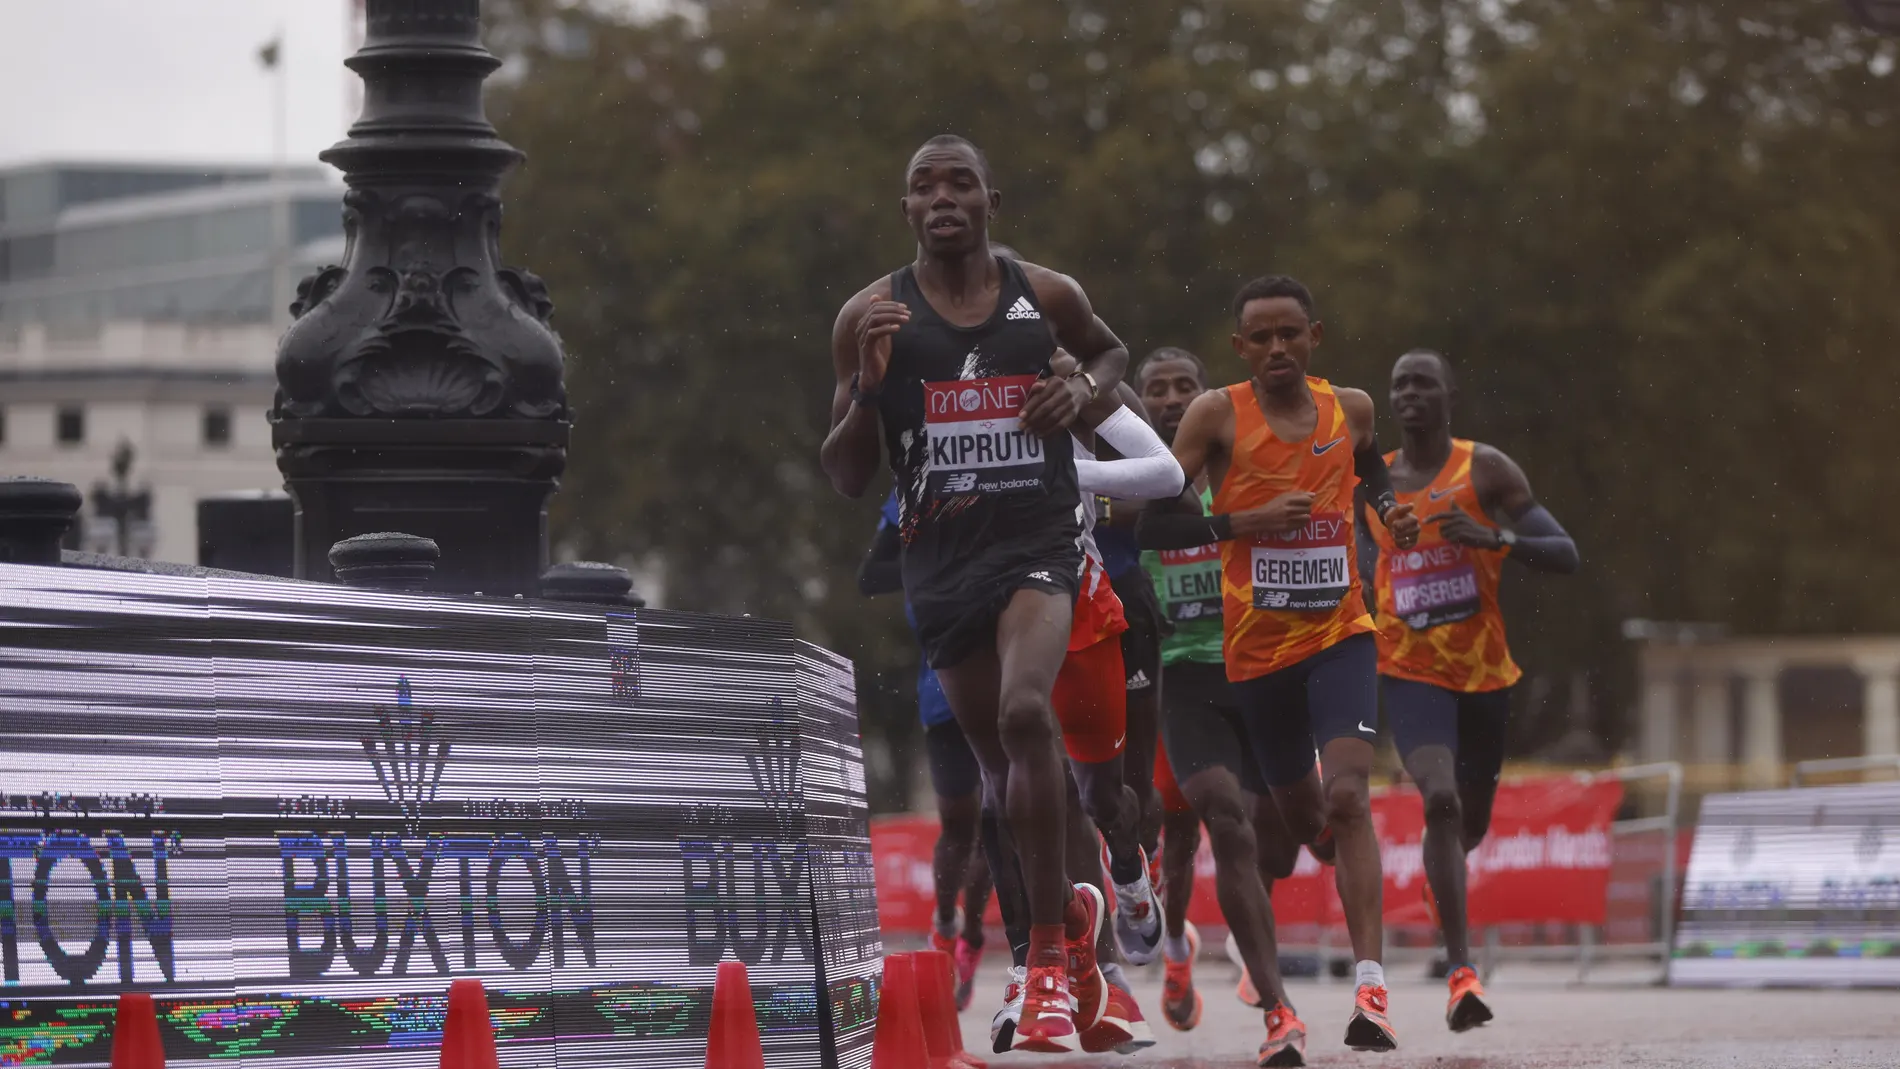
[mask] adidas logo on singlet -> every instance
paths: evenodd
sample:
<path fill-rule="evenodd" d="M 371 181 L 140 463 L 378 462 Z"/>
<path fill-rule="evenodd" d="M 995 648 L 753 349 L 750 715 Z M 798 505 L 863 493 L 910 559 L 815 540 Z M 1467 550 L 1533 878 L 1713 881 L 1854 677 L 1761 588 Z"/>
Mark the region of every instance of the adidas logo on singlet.
<path fill-rule="evenodd" d="M 1005 320 L 1038 320 L 1042 318 L 1038 310 L 1030 304 L 1026 297 L 1019 296 L 1006 313 Z"/>

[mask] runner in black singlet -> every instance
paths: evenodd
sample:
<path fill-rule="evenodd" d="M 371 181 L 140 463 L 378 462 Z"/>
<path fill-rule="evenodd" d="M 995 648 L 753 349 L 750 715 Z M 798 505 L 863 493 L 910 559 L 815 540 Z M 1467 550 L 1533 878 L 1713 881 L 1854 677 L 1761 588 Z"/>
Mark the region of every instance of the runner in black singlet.
<path fill-rule="evenodd" d="M 900 494 L 904 581 L 926 653 L 1004 809 L 1021 862 L 1032 925 L 1025 1007 L 1014 1041 L 1017 1048 L 1061 1053 L 1079 1049 L 1079 1033 L 1101 1019 L 1105 997 L 1093 950 L 1104 913 L 1100 889 L 1069 883 L 1064 874 L 1064 775 L 1050 695 L 1064 659 L 1080 564 L 1078 491 L 1067 429 L 1085 403 L 1119 383 L 1129 356 L 1072 279 L 1041 267 L 995 256 L 986 229 L 1000 202 L 981 152 L 962 138 L 942 135 L 925 143 L 909 161 L 902 207 L 919 244 L 916 262 L 865 287 L 842 307 L 833 331 L 834 401 L 821 460 L 836 490 L 856 498 L 869 488 L 885 446 Z M 1057 342 L 1083 362 L 1081 370 L 1060 378 L 1049 372 Z"/>

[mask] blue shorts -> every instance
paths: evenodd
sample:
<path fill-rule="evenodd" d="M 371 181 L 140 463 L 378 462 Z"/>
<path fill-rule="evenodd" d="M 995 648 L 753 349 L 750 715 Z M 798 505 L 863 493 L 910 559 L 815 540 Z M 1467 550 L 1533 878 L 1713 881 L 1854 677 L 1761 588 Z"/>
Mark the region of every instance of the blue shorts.
<path fill-rule="evenodd" d="M 1361 633 L 1347 638 L 1298 663 L 1260 677 L 1232 684 L 1261 774 L 1271 787 L 1287 787 L 1305 778 L 1315 765 L 1318 750 L 1338 738 L 1357 738 L 1369 744 L 1376 742 L 1378 717 L 1375 637 L 1371 633 Z"/>
<path fill-rule="evenodd" d="M 1400 756 L 1407 757 L 1423 746 L 1446 746 L 1456 757 L 1456 781 L 1462 785 L 1491 785 L 1497 782 L 1503 762 L 1510 707 L 1510 687 L 1484 692 L 1459 692 L 1423 682 L 1382 676 L 1380 681 L 1387 720 Z"/>
<path fill-rule="evenodd" d="M 926 660 L 921 660 L 919 668 L 917 687 L 919 714 L 922 724 L 927 728 L 953 720 L 953 713 L 936 674 L 929 666 Z"/>

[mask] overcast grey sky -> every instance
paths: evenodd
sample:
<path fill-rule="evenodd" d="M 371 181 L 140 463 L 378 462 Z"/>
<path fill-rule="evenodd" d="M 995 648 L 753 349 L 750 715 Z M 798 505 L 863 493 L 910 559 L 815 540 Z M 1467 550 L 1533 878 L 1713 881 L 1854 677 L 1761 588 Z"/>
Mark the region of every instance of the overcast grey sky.
<path fill-rule="evenodd" d="M 346 96 L 358 79 L 342 66 L 349 27 L 350 0 L 0 0 L 0 165 L 59 159 L 270 161 L 273 149 L 272 76 L 260 66 L 257 49 L 282 32 L 284 73 L 287 80 L 287 151 L 292 162 L 315 162 L 315 154 L 344 136 Z"/>

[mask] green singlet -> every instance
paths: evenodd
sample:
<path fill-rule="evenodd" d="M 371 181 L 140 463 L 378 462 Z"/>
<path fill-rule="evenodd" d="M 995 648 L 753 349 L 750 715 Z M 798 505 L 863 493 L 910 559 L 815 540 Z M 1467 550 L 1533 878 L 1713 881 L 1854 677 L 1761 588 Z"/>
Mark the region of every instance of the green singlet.
<path fill-rule="evenodd" d="M 1223 664 L 1222 553 L 1218 542 L 1203 546 L 1185 550 L 1142 551 L 1141 562 L 1151 577 L 1164 614 L 1173 625 L 1173 633 L 1162 641 L 1162 664 L 1185 662 Z M 1211 508 L 1212 492 L 1203 489 L 1200 498 L 1204 516 Z"/>

